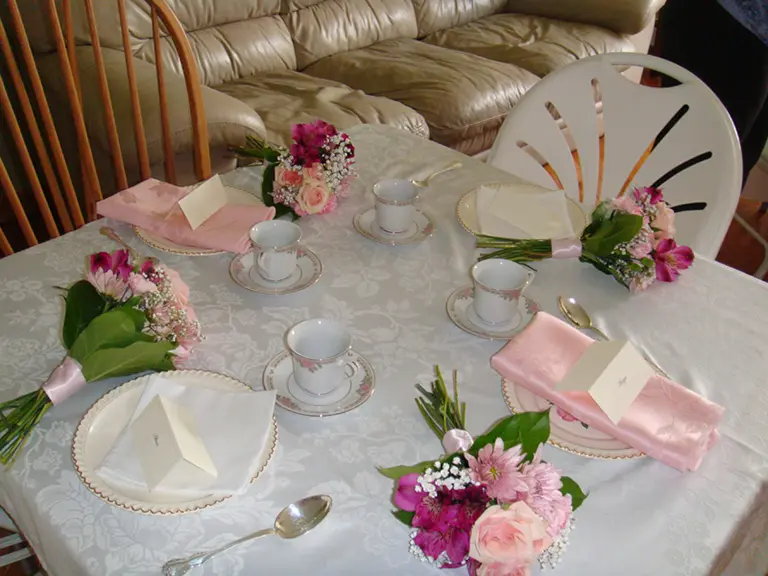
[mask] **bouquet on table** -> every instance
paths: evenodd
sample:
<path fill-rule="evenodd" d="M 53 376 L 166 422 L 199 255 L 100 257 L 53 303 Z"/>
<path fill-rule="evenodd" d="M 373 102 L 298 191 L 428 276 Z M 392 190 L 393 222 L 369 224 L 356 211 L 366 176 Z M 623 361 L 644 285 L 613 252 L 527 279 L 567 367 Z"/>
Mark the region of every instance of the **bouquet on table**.
<path fill-rule="evenodd" d="M 428 425 L 443 443 L 445 454 L 436 460 L 413 465 L 379 469 L 382 474 L 396 481 L 394 517 L 411 528 L 410 551 L 421 560 L 440 568 L 455 568 L 466 564 L 471 576 L 527 576 L 533 563 L 537 561 L 543 567 L 554 567 L 565 547 L 574 521 L 572 514 L 587 497 L 575 482 L 541 459 L 541 445 L 547 441 L 550 432 L 548 411 L 515 414 L 499 421 L 487 432 L 474 440 L 465 429 L 465 404 L 458 399 L 458 385 L 454 371 L 453 396 L 448 392 L 439 368 L 435 367 L 436 377 L 429 390 L 417 385 L 422 397 L 415 400 Z"/>
<path fill-rule="evenodd" d="M 232 148 L 239 157 L 257 159 L 266 163 L 262 184 L 262 198 L 266 206 L 276 206 L 276 217 L 290 213 L 294 219 L 311 214 L 325 214 L 335 209 L 339 198 L 347 193 L 355 176 L 354 163 L 354 147 L 346 134 L 338 132 L 335 127 L 321 120 L 307 124 L 295 124 L 292 129 L 293 144 L 288 149 L 271 146 L 251 136 L 246 137 L 247 146 Z"/>
<path fill-rule="evenodd" d="M 655 281 L 672 282 L 694 261 L 694 253 L 688 246 L 678 246 L 675 241 L 674 213 L 669 204 L 664 201 L 661 189 L 645 187 L 634 189 L 631 194 L 600 202 L 592 214 L 590 223 L 583 232 L 580 239 L 550 240 L 524 239 L 510 239 L 478 234 L 477 247 L 495 249 L 490 253 L 486 254 L 480 259 L 501 258 L 522 262 L 535 261 L 551 258 L 577 258 L 594 266 L 599 270 L 610 275 L 634 292 L 643 290 Z"/>
<path fill-rule="evenodd" d="M 190 348 L 201 341 L 200 326 L 188 301 L 189 292 L 178 273 L 151 260 L 132 261 L 131 255 L 124 249 L 110 253 L 101 252 L 90 255 L 87 276 L 65 290 L 65 308 L 62 336 L 67 355 L 40 389 L 0 404 L 0 463 L 12 464 L 34 428 L 51 406 L 63 402 L 89 382 L 151 370 L 172 370 L 175 362 L 187 357 Z"/>

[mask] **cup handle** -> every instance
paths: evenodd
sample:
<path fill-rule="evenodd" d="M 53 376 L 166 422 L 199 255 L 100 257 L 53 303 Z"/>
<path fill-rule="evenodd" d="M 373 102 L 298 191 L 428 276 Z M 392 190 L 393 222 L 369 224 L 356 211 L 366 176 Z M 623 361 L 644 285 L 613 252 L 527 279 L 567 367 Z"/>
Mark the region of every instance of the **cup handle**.
<path fill-rule="evenodd" d="M 360 369 L 359 365 L 356 361 L 352 360 L 353 361 L 348 361 L 344 363 L 345 376 L 348 380 L 354 378 Z"/>
<path fill-rule="evenodd" d="M 255 265 L 257 269 L 261 272 L 265 271 L 264 261 L 267 257 L 267 253 L 260 248 L 254 246 L 253 250 L 255 258 Z"/>
<path fill-rule="evenodd" d="M 535 272 L 532 270 L 526 270 L 527 279 L 524 288 L 527 288 L 533 281 L 535 277 Z"/>

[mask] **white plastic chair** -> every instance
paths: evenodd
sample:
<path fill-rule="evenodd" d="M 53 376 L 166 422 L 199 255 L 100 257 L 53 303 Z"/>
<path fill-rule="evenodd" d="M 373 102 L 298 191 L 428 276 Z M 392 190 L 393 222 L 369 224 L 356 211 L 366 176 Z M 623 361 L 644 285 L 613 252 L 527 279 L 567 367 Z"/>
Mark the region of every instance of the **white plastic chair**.
<path fill-rule="evenodd" d="M 13 533 L 0 539 L 0 568 L 7 566 L 12 565 L 34 556 L 32 551 L 27 543 L 18 532 L 18 529 L 8 515 L 0 508 L 0 528 Z M 25 546 L 13 551 L 6 552 L 6 550 L 21 544 Z M 35 576 L 44 576 L 39 571 Z"/>
<path fill-rule="evenodd" d="M 584 59 L 549 74 L 524 95 L 505 120 L 488 158 L 490 164 L 547 188 L 562 189 L 589 212 L 599 201 L 631 192 L 633 187 L 656 186 L 663 189 L 665 199 L 676 209 L 677 240 L 705 256 L 715 258 L 734 214 L 740 193 L 742 165 L 738 136 L 728 113 L 714 93 L 692 73 L 668 61 L 644 54 L 612 53 Z M 668 88 L 640 86 L 623 76 L 618 68 L 640 66 L 661 72 L 679 81 L 680 85 Z"/>

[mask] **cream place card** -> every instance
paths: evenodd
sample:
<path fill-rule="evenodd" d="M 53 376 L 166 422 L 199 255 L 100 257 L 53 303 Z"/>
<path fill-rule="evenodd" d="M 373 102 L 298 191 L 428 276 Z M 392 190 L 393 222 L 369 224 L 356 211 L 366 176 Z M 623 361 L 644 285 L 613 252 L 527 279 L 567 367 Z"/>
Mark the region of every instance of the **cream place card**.
<path fill-rule="evenodd" d="M 648 381 L 655 373 L 653 369 L 630 342 L 618 340 L 597 341 L 590 345 L 581 357 L 556 387 L 560 392 L 587 392 L 608 417 L 617 425 L 624 414 L 640 393 Z"/>
<path fill-rule="evenodd" d="M 217 470 L 199 433 L 194 417 L 189 411 L 165 397 L 157 395 L 147 405 L 131 425 L 134 443 L 149 490 L 178 490 L 209 485 L 215 481 L 218 475 Z"/>
<path fill-rule="evenodd" d="M 179 201 L 178 204 L 193 230 L 197 228 L 227 203 L 227 195 L 223 184 L 219 176 L 216 175 L 199 185 L 186 196 Z"/>

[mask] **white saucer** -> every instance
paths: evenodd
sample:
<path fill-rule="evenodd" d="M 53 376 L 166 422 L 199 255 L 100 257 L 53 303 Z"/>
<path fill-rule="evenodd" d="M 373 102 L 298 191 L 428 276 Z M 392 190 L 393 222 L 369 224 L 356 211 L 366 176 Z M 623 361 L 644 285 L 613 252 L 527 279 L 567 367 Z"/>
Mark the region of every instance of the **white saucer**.
<path fill-rule="evenodd" d="M 356 214 L 353 219 L 353 225 L 360 234 L 376 242 L 394 246 L 420 243 L 431 235 L 434 231 L 434 225 L 429 217 L 418 209 L 414 209 L 414 218 L 408 230 L 400 233 L 390 233 L 380 228 L 376 221 L 376 207 L 370 207 Z"/>
<path fill-rule="evenodd" d="M 325 417 L 345 413 L 362 405 L 373 395 L 375 383 L 374 372 L 369 362 L 362 355 L 350 349 L 346 357 L 348 361 L 356 363 L 359 368 L 356 374 L 350 379 L 345 379 L 337 390 L 323 395 L 314 395 L 303 390 L 296 382 L 293 376 L 291 357 L 287 351 L 282 351 L 271 359 L 264 370 L 263 383 L 265 389 L 277 391 L 276 403 L 286 410 L 306 416 Z"/>
<path fill-rule="evenodd" d="M 294 293 L 305 289 L 317 282 L 322 273 L 322 265 L 318 256 L 306 248 L 300 248 L 298 251 L 297 266 L 293 274 L 286 279 L 275 282 L 267 280 L 260 275 L 254 266 L 255 262 L 254 253 L 250 251 L 246 253 L 236 255 L 230 263 L 230 275 L 237 284 L 246 289 L 260 294 L 275 295 L 284 295 Z"/>
<path fill-rule="evenodd" d="M 455 290 L 448 298 L 446 304 L 446 310 L 451 320 L 462 330 L 479 337 L 494 340 L 507 340 L 524 328 L 541 308 L 536 301 L 524 295 L 520 299 L 518 306 L 518 314 L 508 322 L 497 324 L 486 323 L 476 313 L 473 306 L 474 289 L 471 285 Z"/>

